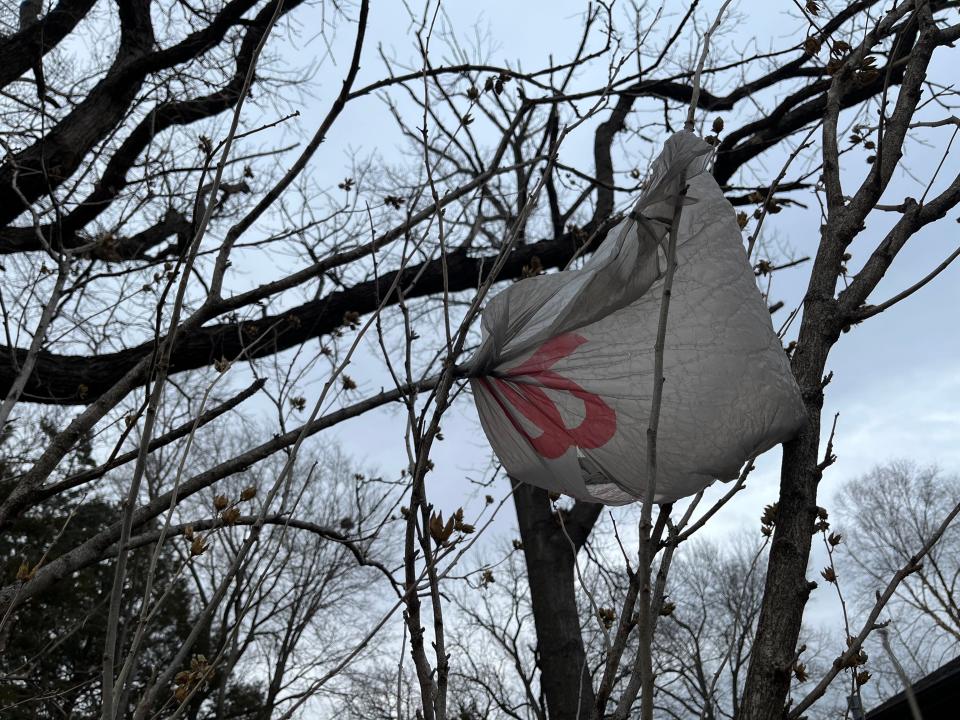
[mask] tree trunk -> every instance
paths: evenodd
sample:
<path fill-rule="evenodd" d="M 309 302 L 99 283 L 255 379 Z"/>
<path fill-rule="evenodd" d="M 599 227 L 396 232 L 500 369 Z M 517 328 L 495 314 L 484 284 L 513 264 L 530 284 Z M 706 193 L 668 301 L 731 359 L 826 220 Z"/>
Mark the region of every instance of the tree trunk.
<path fill-rule="evenodd" d="M 822 474 L 818 459 L 824 388 L 823 373 L 829 351 L 839 334 L 835 302 L 832 298 L 832 287 L 825 274 L 814 277 L 805 304 L 805 314 L 792 364 L 808 413 L 808 423 L 796 438 L 784 445 L 779 498 L 762 603 L 738 720 L 778 720 L 784 713 L 806 601 L 816 584 L 807 580 L 806 574 L 817 510 L 817 487 Z"/>
<path fill-rule="evenodd" d="M 570 541 L 578 549 L 583 545 L 601 510 L 601 505 L 578 502 L 564 518 L 565 533 L 553 512 L 547 491 L 521 483 L 515 483 L 514 500 L 526 563 L 538 644 L 537 654 L 541 688 L 546 700 L 550 720 L 588 720 L 594 706 L 594 694 L 578 617 L 575 589 L 575 554 Z"/>

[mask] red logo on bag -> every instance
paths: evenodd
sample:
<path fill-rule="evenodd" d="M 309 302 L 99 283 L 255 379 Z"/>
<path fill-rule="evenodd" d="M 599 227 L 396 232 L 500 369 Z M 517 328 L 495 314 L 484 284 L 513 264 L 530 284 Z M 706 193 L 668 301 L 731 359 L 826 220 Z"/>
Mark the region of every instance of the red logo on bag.
<path fill-rule="evenodd" d="M 601 447 L 613 437 L 616 431 L 616 416 L 614 410 L 596 395 L 588 392 L 572 381 L 549 370 L 556 362 L 569 355 L 588 340 L 576 334 L 568 333 L 552 339 L 543 344 L 528 360 L 499 377 L 479 379 L 499 405 L 519 433 L 525 437 L 539 454 L 548 459 L 557 459 L 573 446 L 590 449 Z M 569 393 L 584 403 L 585 414 L 579 425 L 573 428 L 567 428 L 556 405 L 541 388 Z M 520 424 L 503 403 L 500 395 L 543 433 L 533 438 Z M 523 377 L 536 381 L 536 385 L 515 379 Z M 499 393 L 490 384 L 491 379 Z"/>

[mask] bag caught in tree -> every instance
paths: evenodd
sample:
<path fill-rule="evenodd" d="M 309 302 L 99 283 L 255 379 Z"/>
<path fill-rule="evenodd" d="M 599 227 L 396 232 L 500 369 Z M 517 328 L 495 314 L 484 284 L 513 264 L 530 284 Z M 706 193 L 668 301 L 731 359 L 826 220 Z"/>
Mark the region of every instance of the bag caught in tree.
<path fill-rule="evenodd" d="M 634 212 L 612 229 L 583 268 L 523 279 L 491 299 L 482 315 L 482 342 L 468 369 L 482 426 L 505 469 L 513 479 L 589 501 L 621 505 L 644 497 L 648 480 L 647 431 L 654 386 L 654 357 L 669 229 L 684 177 L 687 185 L 678 230 L 677 263 L 668 315 L 664 356 L 664 383 L 657 442 L 656 502 L 669 502 L 699 492 L 717 479 L 734 479 L 747 459 L 793 437 L 806 419 L 801 397 L 745 253 L 735 213 L 706 167 L 712 148 L 690 132 L 674 133 L 653 165 Z"/>

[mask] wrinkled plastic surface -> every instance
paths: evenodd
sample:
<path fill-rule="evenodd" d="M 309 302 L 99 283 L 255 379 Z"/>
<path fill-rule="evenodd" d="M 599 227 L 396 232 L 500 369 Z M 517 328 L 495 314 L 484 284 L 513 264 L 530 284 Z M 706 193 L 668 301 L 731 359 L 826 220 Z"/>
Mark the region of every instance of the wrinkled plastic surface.
<path fill-rule="evenodd" d="M 712 148 L 690 132 L 673 134 L 654 164 L 633 214 L 610 231 L 597 251 L 581 268 L 520 280 L 490 300 L 482 315 L 482 344 L 468 366 L 475 401 L 484 430 L 508 474 L 515 479 L 580 499 L 620 505 L 644 498 L 647 484 L 647 430 L 654 386 L 654 355 L 669 227 L 683 175 L 688 186 L 679 226 L 676 270 L 669 309 L 664 357 L 664 388 L 659 421 L 655 502 L 669 502 L 698 492 L 716 480 L 734 479 L 746 459 L 794 436 L 806 419 L 801 397 L 744 250 L 734 211 L 705 167 Z"/>

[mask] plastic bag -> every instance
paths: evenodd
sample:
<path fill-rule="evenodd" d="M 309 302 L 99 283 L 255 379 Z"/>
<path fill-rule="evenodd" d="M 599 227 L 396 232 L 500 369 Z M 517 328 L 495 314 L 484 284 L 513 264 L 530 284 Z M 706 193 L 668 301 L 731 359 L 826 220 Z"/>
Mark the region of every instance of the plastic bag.
<path fill-rule="evenodd" d="M 647 484 L 647 431 L 654 384 L 654 345 L 658 327 L 667 236 L 684 175 L 688 187 L 678 229 L 677 260 L 666 332 L 663 399 L 659 420 L 655 502 L 670 502 L 702 490 L 716 479 L 735 479 L 746 459 L 792 437 L 803 424 L 806 416 L 799 391 L 745 253 L 735 213 L 706 167 L 712 148 L 690 132 L 674 133 L 653 166 L 634 212 L 615 227 L 583 268 L 523 279 L 492 298 L 482 313 L 482 343 L 467 367 L 483 430 L 511 478 L 588 501 L 622 505 L 644 497 Z"/>

